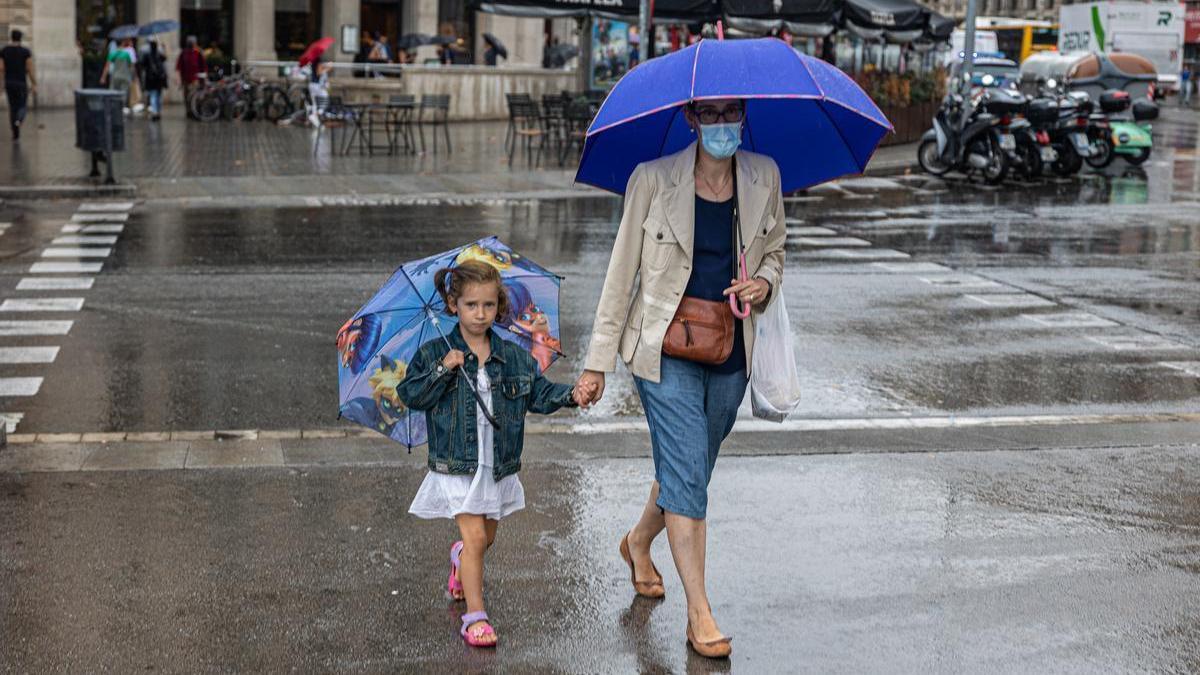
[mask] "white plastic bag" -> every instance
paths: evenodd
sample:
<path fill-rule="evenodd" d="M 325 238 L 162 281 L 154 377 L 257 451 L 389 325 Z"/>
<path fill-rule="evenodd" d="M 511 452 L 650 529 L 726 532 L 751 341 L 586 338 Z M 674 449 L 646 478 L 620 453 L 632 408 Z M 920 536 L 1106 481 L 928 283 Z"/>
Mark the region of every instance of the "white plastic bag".
<path fill-rule="evenodd" d="M 800 386 L 794 354 L 790 326 L 784 300 L 781 293 L 776 292 L 768 307 L 757 319 L 750 381 L 752 412 L 755 417 L 781 423 L 800 403 Z"/>

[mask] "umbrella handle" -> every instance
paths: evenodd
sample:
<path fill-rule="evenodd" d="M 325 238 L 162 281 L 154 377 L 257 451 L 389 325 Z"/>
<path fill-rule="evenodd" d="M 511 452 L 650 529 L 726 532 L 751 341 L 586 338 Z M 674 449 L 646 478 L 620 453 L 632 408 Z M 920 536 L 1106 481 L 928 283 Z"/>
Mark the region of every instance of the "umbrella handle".
<path fill-rule="evenodd" d="M 751 309 L 750 304 L 739 300 L 736 293 L 729 295 L 729 302 L 731 310 L 735 317 L 741 319 L 745 319 L 750 315 Z M 739 281 L 746 281 L 747 277 L 744 252 L 739 253 Z M 739 309 L 739 303 L 742 305 Z"/>
<path fill-rule="evenodd" d="M 476 401 L 483 412 L 485 417 L 494 429 L 498 429 L 499 425 L 489 408 L 484 402 L 477 389 L 474 382 L 467 376 L 464 370 L 460 367 L 458 371 L 460 375 L 467 383 Z M 444 332 L 441 329 L 439 320 L 433 312 L 431 308 L 427 306 L 425 310 L 433 325 L 448 348 L 454 349 Z"/>

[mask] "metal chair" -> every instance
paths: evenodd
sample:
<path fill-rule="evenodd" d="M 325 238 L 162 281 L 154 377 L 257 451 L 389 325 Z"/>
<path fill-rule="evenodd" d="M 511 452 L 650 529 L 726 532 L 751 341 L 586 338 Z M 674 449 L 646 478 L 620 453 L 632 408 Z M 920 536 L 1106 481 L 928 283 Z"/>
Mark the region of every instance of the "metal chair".
<path fill-rule="evenodd" d="M 416 96 L 407 94 L 389 96 L 387 107 L 387 114 L 385 127 L 390 144 L 394 151 L 399 151 L 399 145 L 398 138 L 402 137 L 405 152 L 416 153 L 416 143 L 412 123 L 413 114 L 416 107 Z"/>
<path fill-rule="evenodd" d="M 314 102 L 320 123 L 317 128 L 318 134 L 313 149 L 314 156 L 320 145 L 321 136 L 326 128 L 329 129 L 331 149 L 331 155 L 337 154 L 336 131 L 345 127 L 347 119 L 353 119 L 354 113 L 345 107 L 342 97 L 338 96 L 319 97 Z"/>
<path fill-rule="evenodd" d="M 538 139 L 538 160 L 545 147 L 545 142 L 547 134 L 543 119 L 537 105 L 531 102 L 513 102 L 514 139 L 508 151 L 508 162 L 510 167 L 519 141 L 523 141 L 527 160 L 532 163 L 533 140 Z"/>
<path fill-rule="evenodd" d="M 437 130 L 438 126 L 442 127 L 448 153 L 452 151 L 451 141 L 448 131 L 448 115 L 450 104 L 450 95 L 423 95 L 420 102 L 417 121 L 418 131 L 421 138 L 421 150 L 425 151 L 424 125 L 433 126 L 433 141 L 434 151 L 436 154 L 438 137 Z"/>
<path fill-rule="evenodd" d="M 515 94 L 511 93 L 506 95 L 509 112 L 509 116 L 508 125 L 506 129 L 505 142 L 504 148 L 506 152 L 510 151 L 511 144 L 513 143 L 515 138 L 516 122 L 514 116 L 514 103 L 523 104 L 533 104 L 532 98 L 529 94 L 519 93 Z"/>

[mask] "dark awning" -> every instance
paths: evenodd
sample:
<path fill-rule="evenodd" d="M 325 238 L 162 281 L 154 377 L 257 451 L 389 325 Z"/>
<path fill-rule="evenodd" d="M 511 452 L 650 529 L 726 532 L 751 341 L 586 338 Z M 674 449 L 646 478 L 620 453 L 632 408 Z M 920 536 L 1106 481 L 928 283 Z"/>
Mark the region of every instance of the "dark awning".
<path fill-rule="evenodd" d="M 724 15 L 732 20 L 744 19 L 791 22 L 799 24 L 833 24 L 839 4 L 836 0 L 723 0 L 722 7 Z"/>
<path fill-rule="evenodd" d="M 930 11 L 925 33 L 926 38 L 936 41 L 948 41 L 956 27 L 957 23 L 955 19 L 945 16 L 933 11 Z"/>
<path fill-rule="evenodd" d="M 849 25 L 870 31 L 877 30 L 904 31 L 924 29 L 928 10 L 912 0 L 844 0 L 843 9 L 843 20 Z"/>
<path fill-rule="evenodd" d="M 504 15 L 541 18 L 551 18 L 589 16 L 612 18 L 622 20 L 636 20 L 639 12 L 639 0 L 501 0 L 497 2 L 482 2 L 477 5 L 480 11 Z M 697 22 L 714 20 L 720 16 L 717 0 L 656 0 L 654 4 L 654 17 L 656 21 L 678 21 Z"/>

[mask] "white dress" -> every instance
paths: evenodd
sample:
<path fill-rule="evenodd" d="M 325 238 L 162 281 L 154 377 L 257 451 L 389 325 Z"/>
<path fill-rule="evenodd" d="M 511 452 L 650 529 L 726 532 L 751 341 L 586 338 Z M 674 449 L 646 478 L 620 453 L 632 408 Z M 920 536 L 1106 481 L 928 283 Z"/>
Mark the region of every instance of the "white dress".
<path fill-rule="evenodd" d="M 525 507 L 523 488 L 516 473 L 509 475 L 497 482 L 493 476 L 494 459 L 493 430 L 477 402 L 476 406 L 478 449 L 478 465 L 474 475 L 454 475 L 430 471 L 423 481 L 409 509 L 409 513 L 424 519 L 453 518 L 459 514 L 478 514 L 497 521 Z M 481 397 L 491 405 L 491 387 L 485 369 L 480 367 L 476 384 Z"/>

